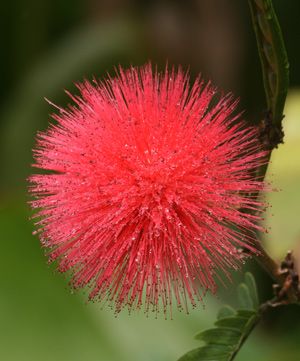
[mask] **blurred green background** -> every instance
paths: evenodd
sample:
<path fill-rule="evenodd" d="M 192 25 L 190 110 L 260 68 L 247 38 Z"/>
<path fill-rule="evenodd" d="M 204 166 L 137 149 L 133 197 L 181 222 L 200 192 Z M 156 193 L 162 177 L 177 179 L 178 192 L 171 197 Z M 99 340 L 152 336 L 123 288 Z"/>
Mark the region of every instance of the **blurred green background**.
<path fill-rule="evenodd" d="M 199 344 L 192 338 L 196 332 L 212 324 L 221 300 L 234 303 L 234 286 L 220 292 L 219 298 L 207 298 L 205 309 L 200 308 L 187 315 L 175 312 L 173 320 L 164 320 L 163 316 L 146 318 L 143 314 L 127 315 L 125 311 L 115 318 L 113 312 L 96 304 L 87 304 L 83 294 L 70 294 L 65 277 L 54 272 L 54 266 L 48 266 L 37 238 L 32 236 L 33 225 L 28 220 L 30 213 L 27 203 L 26 178 L 30 173 L 31 153 L 36 131 L 46 129 L 52 109 L 44 100 L 44 96 L 57 104 L 65 105 L 69 102 L 63 90 L 74 90 L 74 82 L 103 76 L 117 65 L 142 64 L 150 59 L 163 68 L 166 61 L 189 68 L 192 76 L 200 72 L 225 91 L 232 91 L 241 98 L 240 109 L 246 109 L 245 117 L 253 123 L 262 117 L 265 105 L 256 46 L 250 24 L 247 1 L 233 0 L 149 1 L 119 0 L 12 0 L 1 2 L 1 26 L 0 148 L 1 169 L 0 188 L 0 361 L 174 361 L 184 353 Z M 300 95 L 299 0 L 279 1 L 274 0 L 283 29 L 291 64 L 291 88 L 286 107 L 284 125 L 286 143 L 274 151 L 268 177 L 278 191 L 267 195 L 272 206 L 266 221 L 271 230 L 264 241 L 272 256 L 280 259 L 290 247 L 300 259 Z M 255 331 L 238 356 L 236 361 L 296 361 L 300 359 L 300 311 L 295 307 L 273 310 Z M 251 262 L 245 266 L 256 274 L 262 299 L 270 298 L 271 281 Z M 240 274 L 233 277 L 238 281 Z"/>

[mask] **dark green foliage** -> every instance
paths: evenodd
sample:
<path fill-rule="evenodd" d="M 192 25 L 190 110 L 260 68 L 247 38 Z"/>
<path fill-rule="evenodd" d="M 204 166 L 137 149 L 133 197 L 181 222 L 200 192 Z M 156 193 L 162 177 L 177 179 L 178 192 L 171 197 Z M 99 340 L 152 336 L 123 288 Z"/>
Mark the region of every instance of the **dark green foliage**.
<path fill-rule="evenodd" d="M 260 314 L 258 308 L 259 304 L 257 290 L 254 278 L 251 273 L 246 273 L 244 281 L 238 287 L 239 309 L 236 310 L 229 306 L 223 306 L 219 312 L 215 323 L 215 327 L 201 332 L 194 337 L 206 344 L 187 353 L 178 360 L 181 361 L 229 361 L 233 360 L 242 345 L 251 332 L 254 327 L 260 319 Z"/>

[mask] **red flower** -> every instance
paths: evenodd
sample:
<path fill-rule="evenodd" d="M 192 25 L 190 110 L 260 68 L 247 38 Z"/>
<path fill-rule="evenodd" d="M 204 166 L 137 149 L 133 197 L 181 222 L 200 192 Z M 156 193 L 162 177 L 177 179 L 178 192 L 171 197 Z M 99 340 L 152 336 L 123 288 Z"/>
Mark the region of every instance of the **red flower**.
<path fill-rule="evenodd" d="M 73 270 L 72 284 L 75 288 L 90 285 L 90 298 L 108 299 L 118 312 L 124 305 L 131 309 L 144 307 L 145 311 L 171 310 L 172 302 L 187 309 L 187 299 L 194 306 L 207 290 L 215 292 L 217 279 L 241 264 L 238 248 L 243 247 L 255 253 L 253 242 L 255 230 L 260 228 L 257 224 L 261 217 L 261 203 L 252 195 L 263 189 L 263 184 L 255 175 L 256 169 L 264 163 L 265 153 L 260 150 L 256 130 L 245 126 L 234 113 L 237 102 L 229 95 L 216 98 L 215 89 L 198 78 L 189 89 L 189 78 L 180 70 L 160 74 L 151 70 L 151 65 L 139 69 L 121 70 L 117 78 L 91 84 L 87 82 L 78 86 L 81 97 L 70 96 L 77 103 L 66 110 L 59 108 L 59 114 L 53 117 L 58 123 L 38 135 L 37 147 L 34 151 L 37 167 L 51 172 L 31 177 L 31 193 L 37 198 L 32 202 L 33 208 L 38 208 L 38 228 L 43 246 L 50 250 L 50 260 L 57 260 L 59 271 Z"/>

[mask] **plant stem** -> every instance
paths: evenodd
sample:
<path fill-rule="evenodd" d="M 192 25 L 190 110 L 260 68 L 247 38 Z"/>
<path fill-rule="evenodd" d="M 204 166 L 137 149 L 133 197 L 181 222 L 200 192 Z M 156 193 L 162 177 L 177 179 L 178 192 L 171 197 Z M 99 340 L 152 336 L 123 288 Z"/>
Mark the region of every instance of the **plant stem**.
<path fill-rule="evenodd" d="M 268 110 L 271 114 L 273 124 L 277 129 L 281 130 L 284 106 L 289 84 L 289 64 L 281 29 L 275 12 L 273 7 L 272 0 L 248 0 L 251 12 L 253 27 L 256 35 L 257 45 L 261 63 L 266 99 Z"/>
<path fill-rule="evenodd" d="M 272 150 L 283 142 L 283 134 L 282 127 L 283 111 L 289 84 L 289 65 L 286 50 L 279 23 L 273 7 L 272 0 L 248 0 L 251 12 L 252 22 L 256 37 L 261 64 L 265 93 L 268 110 L 266 116 L 261 125 L 261 132 L 262 144 L 269 152 L 267 164 L 262 167 L 259 171 L 259 177 L 264 178 L 266 174 Z M 273 279 L 280 287 L 284 287 L 286 280 L 286 275 L 282 274 L 280 266 L 267 252 L 259 240 L 256 245 L 260 253 L 256 258 L 258 262 L 270 275 Z M 289 289 L 286 295 L 291 303 L 295 298 Z"/>

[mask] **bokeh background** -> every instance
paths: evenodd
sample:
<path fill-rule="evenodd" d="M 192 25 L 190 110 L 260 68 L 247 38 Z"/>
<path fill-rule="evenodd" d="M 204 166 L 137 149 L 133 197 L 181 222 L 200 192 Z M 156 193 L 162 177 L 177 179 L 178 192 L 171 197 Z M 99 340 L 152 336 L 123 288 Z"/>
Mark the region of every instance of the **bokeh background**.
<path fill-rule="evenodd" d="M 1 1 L 0 114 L 0 242 L 0 361 L 174 361 L 185 352 L 199 345 L 192 337 L 197 331 L 212 325 L 221 300 L 235 303 L 235 287 L 231 285 L 216 298 L 207 298 L 205 309 L 199 308 L 188 315 L 175 312 L 172 320 L 164 320 L 163 316 L 145 318 L 144 313 L 129 315 L 125 312 L 115 318 L 114 313 L 98 304 L 87 304 L 83 294 L 70 294 L 65 276 L 55 273 L 55 266 L 49 266 L 37 238 L 32 236 L 33 226 L 29 220 L 30 214 L 26 189 L 26 178 L 30 173 L 31 153 L 36 131 L 46 128 L 53 110 L 43 97 L 63 106 L 70 102 L 63 89 L 74 90 L 74 82 L 104 76 L 120 63 L 125 66 L 143 64 L 150 59 L 163 68 L 167 60 L 171 64 L 182 64 L 184 69 L 189 68 L 192 76 L 201 72 L 205 79 L 210 79 L 224 91 L 233 91 L 240 99 L 240 107 L 248 121 L 255 122 L 262 118 L 265 107 L 259 62 L 246 1 L 234 0 L 159 0 L 12 0 Z M 265 219 L 270 230 L 264 241 L 271 254 L 280 260 L 291 247 L 300 260 L 300 70 L 299 26 L 300 0 L 274 1 L 285 37 L 291 66 L 291 88 L 286 105 L 284 125 L 286 143 L 274 151 L 268 177 L 278 191 L 267 195 L 273 207 Z M 300 308 L 290 307 L 273 310 L 255 331 L 238 356 L 236 361 L 296 361 L 300 359 Z M 256 273 L 261 299 L 270 297 L 271 281 L 254 263 L 249 262 L 245 267 Z M 233 275 L 237 283 L 241 275 Z"/>

